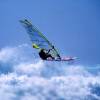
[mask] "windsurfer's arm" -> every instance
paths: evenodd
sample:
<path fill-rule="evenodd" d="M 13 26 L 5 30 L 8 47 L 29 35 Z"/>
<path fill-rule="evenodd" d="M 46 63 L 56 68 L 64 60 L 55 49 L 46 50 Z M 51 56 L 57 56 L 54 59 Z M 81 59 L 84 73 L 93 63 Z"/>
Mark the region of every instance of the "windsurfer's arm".
<path fill-rule="evenodd" d="M 54 50 L 54 46 L 53 45 L 51 50 L 50 48 L 47 53 L 49 53 L 53 48 Z"/>

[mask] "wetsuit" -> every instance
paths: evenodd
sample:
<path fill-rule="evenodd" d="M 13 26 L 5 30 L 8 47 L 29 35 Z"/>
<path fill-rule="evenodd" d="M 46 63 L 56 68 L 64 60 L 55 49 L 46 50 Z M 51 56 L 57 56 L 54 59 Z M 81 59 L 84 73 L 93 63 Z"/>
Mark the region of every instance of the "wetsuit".
<path fill-rule="evenodd" d="M 49 54 L 50 50 L 46 53 L 44 49 L 43 49 L 39 52 L 39 56 L 44 60 L 48 60 L 46 59 L 49 58 L 49 57 L 53 59 L 55 58 L 50 55 L 52 54 Z"/>

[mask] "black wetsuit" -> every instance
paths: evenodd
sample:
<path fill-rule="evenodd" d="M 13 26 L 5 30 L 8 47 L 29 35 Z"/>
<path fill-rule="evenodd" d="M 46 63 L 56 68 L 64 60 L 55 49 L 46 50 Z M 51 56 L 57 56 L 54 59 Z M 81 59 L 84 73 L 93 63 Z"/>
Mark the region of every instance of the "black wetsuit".
<path fill-rule="evenodd" d="M 47 60 L 48 57 L 49 59 L 49 57 L 53 59 L 55 58 L 51 56 L 52 55 L 48 53 L 50 52 L 46 53 L 45 52 L 43 48 L 39 53 L 39 56 L 42 58 L 40 59 Z"/>

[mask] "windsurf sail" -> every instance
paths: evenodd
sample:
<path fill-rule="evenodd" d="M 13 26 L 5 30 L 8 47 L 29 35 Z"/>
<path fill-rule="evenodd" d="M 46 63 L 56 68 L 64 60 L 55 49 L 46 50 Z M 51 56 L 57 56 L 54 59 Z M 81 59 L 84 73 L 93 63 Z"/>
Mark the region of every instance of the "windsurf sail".
<path fill-rule="evenodd" d="M 56 58 L 61 56 L 59 54 L 58 52 L 49 40 L 39 31 L 36 27 L 31 24 L 31 22 L 30 22 L 26 19 L 24 20 L 20 20 L 20 21 L 25 28 L 29 36 L 32 43 L 33 48 L 37 49 L 41 49 L 50 50 L 50 54 L 54 57 Z"/>

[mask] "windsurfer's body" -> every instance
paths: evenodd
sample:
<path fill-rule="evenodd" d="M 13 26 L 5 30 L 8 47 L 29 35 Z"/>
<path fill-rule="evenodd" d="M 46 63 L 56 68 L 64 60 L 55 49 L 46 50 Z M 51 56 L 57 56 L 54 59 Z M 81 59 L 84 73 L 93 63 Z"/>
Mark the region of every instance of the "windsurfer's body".
<path fill-rule="evenodd" d="M 53 56 L 49 53 L 50 51 L 51 50 L 46 51 L 45 49 L 41 49 L 39 53 L 39 55 L 41 59 L 46 60 L 49 58 L 54 59 L 54 57 L 51 57 Z"/>
<path fill-rule="evenodd" d="M 35 44 L 32 44 L 33 48 L 35 48 L 39 50 L 39 55 L 41 59 L 46 60 L 49 58 L 51 59 L 55 59 L 50 53 L 51 50 L 54 49 L 54 45 L 53 48 L 48 50 L 39 48 L 40 47 Z"/>

